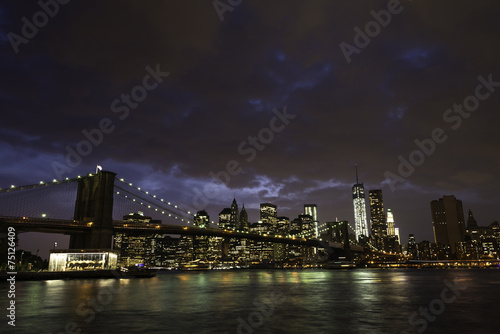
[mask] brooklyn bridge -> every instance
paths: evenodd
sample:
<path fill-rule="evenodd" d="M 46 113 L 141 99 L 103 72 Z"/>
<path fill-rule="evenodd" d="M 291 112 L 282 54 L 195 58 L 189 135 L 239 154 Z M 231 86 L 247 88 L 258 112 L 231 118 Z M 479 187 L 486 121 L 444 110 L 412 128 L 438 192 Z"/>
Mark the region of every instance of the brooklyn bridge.
<path fill-rule="evenodd" d="M 237 229 L 231 230 L 214 227 L 204 228 L 192 225 L 196 214 L 186 210 L 179 205 L 166 201 L 116 177 L 116 173 L 109 171 L 97 171 L 96 173 L 74 178 L 21 186 L 12 185 L 8 188 L 0 189 L 0 225 L 14 227 L 18 233 L 29 232 L 56 233 L 70 235 L 69 249 L 112 249 L 113 235 L 119 232 L 134 233 L 150 233 L 168 235 L 192 235 L 220 237 L 226 240 L 243 239 L 274 243 L 308 246 L 324 250 L 331 259 L 345 258 L 350 259 L 354 255 L 372 254 L 393 258 L 394 254 L 385 253 L 375 249 L 369 245 L 359 245 L 348 238 L 348 222 L 343 225 L 345 240 L 329 240 L 315 237 L 313 233 L 303 233 L 299 235 L 283 235 L 272 233 L 254 233 Z M 116 219 L 120 214 L 116 211 L 124 210 L 124 206 L 129 213 L 141 209 L 165 218 L 154 223 L 131 223 Z M 48 207 L 54 207 L 50 214 L 44 213 Z M 324 224 L 318 228 L 325 230 Z"/>

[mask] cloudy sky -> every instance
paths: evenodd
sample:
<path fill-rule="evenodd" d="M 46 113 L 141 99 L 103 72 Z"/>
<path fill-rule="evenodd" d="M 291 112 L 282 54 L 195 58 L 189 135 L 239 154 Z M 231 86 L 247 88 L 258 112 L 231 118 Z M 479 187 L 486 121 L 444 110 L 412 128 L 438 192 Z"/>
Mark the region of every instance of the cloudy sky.
<path fill-rule="evenodd" d="M 47 7 L 47 16 L 37 2 L 4 2 L 0 7 L 0 188 L 93 173 L 97 164 L 130 182 L 189 209 L 206 209 L 214 221 L 221 209 L 230 205 L 234 195 L 241 206 L 244 201 L 251 221 L 258 221 L 258 203 L 271 202 L 278 205 L 278 214 L 293 218 L 302 212 L 304 203 L 317 203 L 320 221 L 354 220 L 351 187 L 355 181 L 354 163 L 359 165 L 359 179 L 368 189 L 383 189 L 385 208 L 391 208 L 404 241 L 413 232 L 418 240 L 433 240 L 429 201 L 452 194 L 463 201 L 465 211 L 471 208 L 481 226 L 500 219 L 498 181 L 500 158 L 499 110 L 500 98 L 499 2 L 495 1 L 402 1 L 400 5 L 385 1 L 240 1 L 192 1 L 78 1 Z M 417 140 L 426 143 L 427 154 L 418 152 Z M 226 184 L 216 181 L 211 175 L 218 175 Z M 406 167 L 400 167 L 401 159 L 408 161 Z"/>

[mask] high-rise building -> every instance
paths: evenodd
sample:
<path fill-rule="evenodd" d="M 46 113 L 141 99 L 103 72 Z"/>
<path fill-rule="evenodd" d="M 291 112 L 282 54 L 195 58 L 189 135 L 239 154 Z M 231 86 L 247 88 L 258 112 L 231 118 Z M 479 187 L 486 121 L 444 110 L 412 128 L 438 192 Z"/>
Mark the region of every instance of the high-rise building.
<path fill-rule="evenodd" d="M 119 253 L 119 265 L 126 267 L 141 264 L 145 266 L 155 266 L 155 261 L 157 248 L 156 245 L 156 240 L 163 237 L 162 235 L 154 233 L 146 233 L 139 230 L 138 231 L 128 232 L 117 232 L 114 237 L 114 244 L 113 248 Z M 144 216 L 143 212 L 138 212 L 123 216 L 123 221 L 128 224 L 152 224 L 157 225 L 161 224 L 161 221 L 154 220 L 149 216 Z"/>
<path fill-rule="evenodd" d="M 248 231 L 249 229 L 248 215 L 246 209 L 245 211 L 244 203 L 243 206 L 239 216 L 239 229 L 243 231 Z"/>
<path fill-rule="evenodd" d="M 468 214 L 467 225 L 467 229 L 473 229 L 478 227 L 477 221 L 476 220 L 473 215 L 472 211 L 469 208 Z"/>
<path fill-rule="evenodd" d="M 418 253 L 417 244 L 415 238 L 413 234 L 409 234 L 408 244 L 407 251 L 407 255 L 411 256 L 412 259 L 417 259 L 419 258 Z"/>
<path fill-rule="evenodd" d="M 234 228 L 235 227 L 231 225 L 231 220 L 232 210 L 229 208 L 224 208 L 219 214 L 219 220 L 218 224 L 219 228 L 224 229 L 233 230 Z"/>
<path fill-rule="evenodd" d="M 238 205 L 234 197 L 231 206 L 231 211 L 230 222 L 230 226 L 233 228 L 231 229 L 235 229 L 239 228 L 239 214 Z"/>
<path fill-rule="evenodd" d="M 315 204 L 304 204 L 304 214 L 312 217 L 314 226 L 314 235 L 317 239 L 319 236 L 318 227 L 319 223 L 318 222 L 317 205 Z"/>
<path fill-rule="evenodd" d="M 395 223 L 393 214 L 391 210 L 392 209 L 388 209 L 387 214 L 387 235 L 392 236 L 396 235 L 395 230 Z"/>
<path fill-rule="evenodd" d="M 364 185 L 358 181 L 357 164 L 356 166 L 356 184 L 353 185 L 352 190 L 353 196 L 354 214 L 355 226 L 356 240 L 360 241 L 360 237 L 361 239 L 369 237 L 369 232 L 366 214 L 366 209 L 365 196 Z"/>
<path fill-rule="evenodd" d="M 298 216 L 301 226 L 301 235 L 307 238 L 310 238 L 315 235 L 314 230 L 314 224 L 313 217 L 307 214 L 303 214 Z"/>
<path fill-rule="evenodd" d="M 281 235 L 288 235 L 290 230 L 290 221 L 288 217 L 287 217 L 282 216 L 277 218 L 276 234 Z"/>
<path fill-rule="evenodd" d="M 194 218 L 193 223 L 193 225 L 201 228 L 205 228 L 209 227 L 210 219 L 209 215 L 208 214 L 205 210 L 201 210 L 203 211 L 198 211 Z"/>
<path fill-rule="evenodd" d="M 451 252 L 456 254 L 456 244 L 465 240 L 465 227 L 462 203 L 461 201 L 457 199 L 453 196 L 444 196 L 438 200 L 434 200 L 430 203 L 434 234 L 436 244 L 441 245 L 447 245 L 451 246 Z"/>
<path fill-rule="evenodd" d="M 386 234 L 387 224 L 384 211 L 383 197 L 381 189 L 375 189 L 369 191 L 370 214 L 371 228 L 371 235 L 376 239 L 382 239 Z"/>
<path fill-rule="evenodd" d="M 268 223 L 270 226 L 270 233 L 274 233 L 276 228 L 277 218 L 277 207 L 275 204 L 267 203 L 261 203 L 260 206 L 260 220 L 264 223 Z"/>
<path fill-rule="evenodd" d="M 301 233 L 301 222 L 300 218 L 296 218 L 292 220 L 290 224 L 290 234 L 293 235 L 297 235 Z"/>
<path fill-rule="evenodd" d="M 205 260 L 207 253 L 208 249 L 209 237 L 207 236 L 198 235 L 192 236 L 193 256 L 194 260 Z M 205 228 L 209 227 L 210 218 L 208 214 L 205 210 L 201 210 L 203 211 L 198 211 L 193 220 L 193 225 L 201 228 Z"/>
<path fill-rule="evenodd" d="M 250 259 L 254 262 L 269 262 L 273 261 L 274 252 L 273 243 L 266 241 L 253 241 L 249 247 L 249 251 Z M 270 223 L 260 221 L 250 225 L 250 232 L 258 234 L 266 234 L 271 233 L 271 229 L 272 227 Z"/>

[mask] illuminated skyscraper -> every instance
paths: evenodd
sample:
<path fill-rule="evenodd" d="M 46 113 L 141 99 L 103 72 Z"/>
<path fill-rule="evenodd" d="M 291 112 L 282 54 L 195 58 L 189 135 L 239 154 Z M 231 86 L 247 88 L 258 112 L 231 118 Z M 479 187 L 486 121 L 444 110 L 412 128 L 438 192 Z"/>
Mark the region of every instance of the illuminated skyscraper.
<path fill-rule="evenodd" d="M 386 234 L 387 224 L 384 212 L 383 198 L 381 189 L 375 189 L 369 191 L 370 212 L 371 228 L 371 232 L 372 236 L 378 241 L 382 239 Z"/>
<path fill-rule="evenodd" d="M 314 226 L 314 235 L 315 237 L 319 237 L 318 228 L 318 224 L 317 205 L 315 204 L 304 204 L 304 214 L 312 217 Z"/>
<path fill-rule="evenodd" d="M 430 204 L 433 223 L 433 227 L 436 244 L 445 245 L 450 245 L 452 253 L 456 253 L 456 243 L 465 240 L 465 227 L 463 209 L 461 201 L 456 199 L 454 196 L 444 196 L 438 200 L 433 200 Z"/>
<path fill-rule="evenodd" d="M 392 236 L 396 235 L 395 230 L 395 224 L 393 215 L 390 208 L 389 210 L 388 208 L 387 215 L 387 235 Z"/>
<path fill-rule="evenodd" d="M 218 225 L 220 227 L 218 228 L 231 230 L 235 228 L 231 225 L 231 220 L 232 210 L 229 208 L 224 208 L 219 214 L 219 220 Z"/>
<path fill-rule="evenodd" d="M 208 213 L 204 210 L 200 211 L 199 210 L 194 218 L 193 225 L 201 228 L 205 228 L 209 227 L 210 219 Z"/>
<path fill-rule="evenodd" d="M 267 223 L 270 224 L 270 231 L 271 233 L 275 232 L 277 221 L 277 206 L 273 204 L 269 203 L 261 203 L 260 206 L 260 219 L 263 223 Z"/>
<path fill-rule="evenodd" d="M 356 166 L 356 184 L 353 185 L 352 190 L 353 195 L 354 215 L 355 224 L 356 240 L 360 240 L 361 237 L 369 237 L 369 232 L 366 214 L 365 192 L 363 184 L 358 182 L 357 164 Z"/>
<path fill-rule="evenodd" d="M 287 217 L 281 216 L 283 217 L 278 217 L 277 221 L 276 232 L 277 234 L 281 235 L 285 235 L 289 234 L 290 228 L 290 221 L 288 217 Z"/>

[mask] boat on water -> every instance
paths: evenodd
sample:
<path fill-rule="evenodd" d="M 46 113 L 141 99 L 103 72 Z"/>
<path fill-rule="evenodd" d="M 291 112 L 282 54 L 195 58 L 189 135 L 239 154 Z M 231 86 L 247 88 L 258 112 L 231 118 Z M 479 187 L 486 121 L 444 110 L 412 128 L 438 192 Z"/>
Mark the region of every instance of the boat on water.
<path fill-rule="evenodd" d="M 191 261 L 185 264 L 180 266 L 180 269 L 183 270 L 199 271 L 202 270 L 211 270 L 212 268 L 211 264 L 198 260 L 193 260 L 195 261 Z"/>

